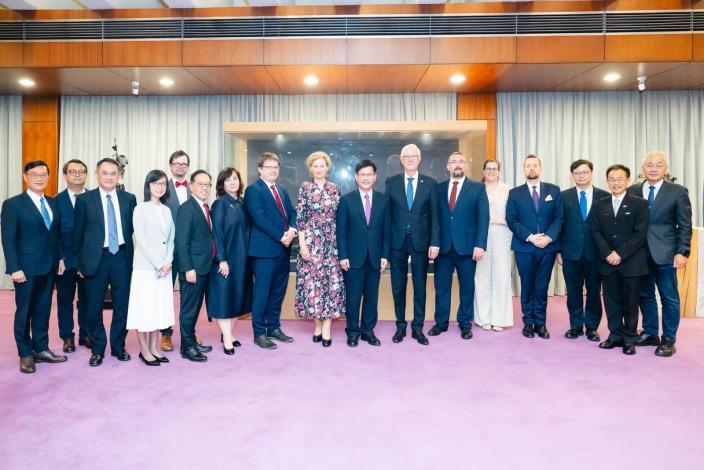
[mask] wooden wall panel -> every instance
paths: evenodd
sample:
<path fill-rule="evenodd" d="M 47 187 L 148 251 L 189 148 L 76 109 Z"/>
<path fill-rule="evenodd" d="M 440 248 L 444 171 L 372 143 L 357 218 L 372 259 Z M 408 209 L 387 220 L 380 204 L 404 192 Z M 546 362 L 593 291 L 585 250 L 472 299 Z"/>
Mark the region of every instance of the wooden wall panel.
<path fill-rule="evenodd" d="M 487 119 L 486 147 L 486 159 L 496 159 L 496 148 L 497 144 L 496 133 L 496 119 Z"/>
<path fill-rule="evenodd" d="M 58 161 L 59 133 L 59 96 L 43 97 L 34 97 L 24 96 L 22 102 L 23 119 L 22 130 L 22 159 L 23 165 L 29 161 L 36 160 L 43 160 L 48 164 L 50 172 L 49 182 L 46 191 L 46 195 L 55 195 L 57 191 L 59 174 Z"/>
<path fill-rule="evenodd" d="M 102 42 L 24 42 L 24 67 L 98 67 L 102 65 Z"/>
<path fill-rule="evenodd" d="M 704 34 L 693 34 L 693 50 L 692 52 L 694 61 L 704 61 Z"/>
<path fill-rule="evenodd" d="M 458 38 L 457 37 L 431 38 L 431 63 L 436 64 L 477 63 L 513 63 L 516 59 L 516 37 L 478 37 Z"/>
<path fill-rule="evenodd" d="M 516 8 L 517 12 L 526 13 L 561 12 L 584 12 L 603 11 L 604 7 L 604 0 L 573 0 L 561 1 L 555 0 L 553 1 L 540 1 L 521 3 L 517 3 Z"/>
<path fill-rule="evenodd" d="M 430 38 L 351 38 L 347 40 L 347 60 L 349 64 L 426 64 L 430 63 Z"/>
<path fill-rule="evenodd" d="M 178 66 L 182 65 L 182 41 L 178 40 L 174 41 L 104 41 L 102 59 L 104 67 L 141 66 Z"/>
<path fill-rule="evenodd" d="M 21 67 L 23 64 L 23 42 L 0 42 L 0 67 Z"/>
<path fill-rule="evenodd" d="M 517 44 L 516 63 L 552 63 L 575 62 L 600 62 L 604 60 L 605 36 L 526 36 L 517 38 Z"/>
<path fill-rule="evenodd" d="M 633 62 L 642 61 L 646 62 L 669 61 L 687 61 L 692 60 L 692 48 L 693 34 L 673 34 L 665 35 L 651 34 L 649 35 L 606 35 L 605 52 L 605 61 L 610 62 Z"/>
<path fill-rule="evenodd" d="M 605 9 L 608 11 L 645 10 L 667 10 L 688 9 L 692 7 L 692 0 L 610 0 L 606 2 Z"/>
<path fill-rule="evenodd" d="M 264 65 L 264 40 L 211 40 L 203 41 L 185 40 L 183 43 L 183 66 L 196 66 L 205 65 L 209 66 L 222 65 Z"/>
<path fill-rule="evenodd" d="M 264 46 L 264 64 L 269 65 L 323 64 L 345 64 L 347 60 L 346 51 L 346 39 L 274 39 L 265 41 Z"/>
<path fill-rule="evenodd" d="M 496 119 L 496 93 L 477 93 L 475 94 L 459 94 L 457 98 L 457 120 L 492 120 Z"/>

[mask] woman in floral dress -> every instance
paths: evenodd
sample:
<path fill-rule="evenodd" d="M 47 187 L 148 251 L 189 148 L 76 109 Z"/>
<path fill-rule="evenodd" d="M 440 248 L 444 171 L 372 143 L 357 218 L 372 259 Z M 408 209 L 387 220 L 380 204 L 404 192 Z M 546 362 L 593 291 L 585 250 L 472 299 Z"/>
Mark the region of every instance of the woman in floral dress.
<path fill-rule="evenodd" d="M 331 343 L 331 320 L 345 313 L 345 297 L 342 271 L 338 263 L 336 235 L 336 213 L 341 195 L 339 187 L 326 180 L 332 163 L 330 157 L 326 152 L 318 151 L 311 154 L 306 161 L 313 181 L 303 183 L 298 193 L 297 216 L 299 247 L 299 255 L 297 265 L 297 273 L 295 309 L 300 317 L 315 320 L 314 342 L 322 342 L 322 347 L 329 347 Z"/>

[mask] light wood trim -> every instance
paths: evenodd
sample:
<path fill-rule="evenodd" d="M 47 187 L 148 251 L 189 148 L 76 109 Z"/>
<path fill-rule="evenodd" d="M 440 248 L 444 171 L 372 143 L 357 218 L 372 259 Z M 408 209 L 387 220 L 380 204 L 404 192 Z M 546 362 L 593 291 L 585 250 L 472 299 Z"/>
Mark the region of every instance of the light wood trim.
<path fill-rule="evenodd" d="M 403 121 L 361 121 L 339 122 L 223 122 L 223 129 L 224 133 L 271 134 L 273 129 L 281 133 L 328 132 L 336 132 L 343 130 L 350 132 L 401 132 L 406 131 L 415 132 L 419 131 L 438 132 L 463 132 L 475 130 L 486 130 L 486 122 L 477 120 L 466 120 L 462 121 L 427 121 L 421 122 Z"/>
<path fill-rule="evenodd" d="M 103 66 L 108 67 L 139 66 L 147 66 L 151 67 L 162 66 L 182 66 L 182 40 L 173 40 L 171 41 L 105 41 L 103 44 Z"/>
<path fill-rule="evenodd" d="M 496 159 L 496 147 L 497 143 L 496 132 L 496 120 L 492 119 L 487 120 L 486 145 L 486 159 Z"/>
<path fill-rule="evenodd" d="M 33 160 L 42 160 L 47 163 L 50 173 L 49 183 L 45 192 L 49 196 L 57 193 L 59 175 L 58 160 L 59 136 L 59 108 L 60 98 L 56 96 L 23 96 L 22 101 L 22 114 L 23 118 L 22 129 L 22 165 Z"/>
<path fill-rule="evenodd" d="M 561 12 L 599 12 L 604 10 L 604 0 L 586 1 L 562 1 L 539 1 L 523 3 L 517 3 L 516 8 L 517 12 L 524 13 L 538 13 Z"/>
<path fill-rule="evenodd" d="M 0 67 L 23 67 L 23 42 L 0 42 Z"/>
<path fill-rule="evenodd" d="M 692 0 L 612 0 L 606 2 L 605 9 L 607 11 L 649 10 L 669 10 L 688 9 L 692 8 Z"/>
<path fill-rule="evenodd" d="M 457 37 L 431 38 L 431 63 L 436 64 L 479 63 L 514 63 L 516 59 L 516 37 L 467 37 L 463 38 Z"/>
<path fill-rule="evenodd" d="M 351 38 L 347 40 L 347 63 L 352 64 L 426 64 L 430 63 L 430 38 Z"/>
<path fill-rule="evenodd" d="M 698 239 L 701 233 L 701 230 L 693 230 L 691 244 L 690 255 L 684 268 L 676 271 L 677 275 L 679 295 L 680 297 L 680 315 L 684 317 L 695 317 L 697 306 L 698 270 L 699 244 Z"/>
<path fill-rule="evenodd" d="M 516 63 L 566 63 L 589 62 L 602 62 L 604 59 L 605 37 L 601 35 L 597 36 L 526 36 L 518 37 L 516 45 L 517 49 L 516 58 Z"/>
<path fill-rule="evenodd" d="M 704 61 L 704 34 L 693 34 L 693 49 L 692 53 L 694 61 Z"/>
<path fill-rule="evenodd" d="M 457 120 L 492 120 L 496 119 L 496 93 L 465 93 L 457 95 Z"/>
<path fill-rule="evenodd" d="M 607 35 L 605 45 L 605 62 L 653 62 L 686 61 L 692 60 L 693 34 L 675 34 L 663 35 L 652 34 L 648 35 Z"/>
<path fill-rule="evenodd" d="M 243 65 L 264 65 L 264 40 L 193 40 L 183 40 L 183 66 Z"/>
<path fill-rule="evenodd" d="M 264 43 L 264 63 L 267 65 L 311 65 L 315 64 L 338 65 L 345 64 L 347 59 L 346 54 L 346 39 L 341 38 L 339 39 L 278 39 L 266 40 Z"/>
<path fill-rule="evenodd" d="M 103 42 L 24 42 L 24 67 L 97 67 L 102 66 L 102 52 Z"/>

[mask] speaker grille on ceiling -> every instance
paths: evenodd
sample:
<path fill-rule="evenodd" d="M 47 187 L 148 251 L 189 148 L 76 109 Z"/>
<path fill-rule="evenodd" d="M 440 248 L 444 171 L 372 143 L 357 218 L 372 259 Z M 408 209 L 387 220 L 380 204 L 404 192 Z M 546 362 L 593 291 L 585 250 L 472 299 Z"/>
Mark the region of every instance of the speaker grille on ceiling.
<path fill-rule="evenodd" d="M 0 24 L 0 40 L 12 41 L 13 40 L 23 40 L 23 22 L 2 21 Z"/>
<path fill-rule="evenodd" d="M 600 13 L 590 13 L 588 14 L 538 14 L 534 15 L 522 14 L 517 15 L 517 30 L 518 34 L 583 34 L 596 33 L 601 34 L 604 30 L 604 15 Z"/>
<path fill-rule="evenodd" d="M 692 25 L 692 12 L 655 12 L 651 13 L 611 13 L 606 16 L 606 33 L 612 33 L 639 32 L 668 32 L 691 31 Z"/>
<path fill-rule="evenodd" d="M 182 38 L 182 19 L 170 20 L 110 20 L 104 22 L 104 39 L 156 39 Z"/>
<path fill-rule="evenodd" d="M 227 18 L 225 19 L 188 19 L 184 20 L 184 38 L 205 38 L 228 37 L 236 38 L 241 37 L 262 37 L 264 32 L 264 18 L 241 18 L 233 19 Z"/>
<path fill-rule="evenodd" d="M 297 37 L 304 36 L 308 37 L 323 36 L 346 36 L 346 18 L 344 17 L 266 17 L 264 20 L 264 37 Z"/>
<path fill-rule="evenodd" d="M 351 16 L 347 17 L 347 36 L 426 36 L 430 34 L 430 17 L 425 15 L 419 16 L 379 16 L 357 17 Z"/>
<path fill-rule="evenodd" d="M 431 35 L 512 35 L 516 34 L 516 15 L 469 15 L 467 16 L 431 16 Z"/>
<path fill-rule="evenodd" d="M 98 20 L 93 20 L 89 21 L 29 21 L 25 22 L 25 40 L 78 40 L 93 39 L 98 40 L 102 39 L 102 21 Z"/>

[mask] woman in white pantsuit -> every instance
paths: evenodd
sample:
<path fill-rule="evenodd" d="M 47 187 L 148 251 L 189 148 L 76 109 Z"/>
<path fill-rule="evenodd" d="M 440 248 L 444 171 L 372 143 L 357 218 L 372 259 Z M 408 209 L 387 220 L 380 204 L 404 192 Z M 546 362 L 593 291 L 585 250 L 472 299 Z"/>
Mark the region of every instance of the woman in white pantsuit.
<path fill-rule="evenodd" d="M 512 259 L 511 248 L 512 233 L 507 227 L 505 215 L 506 205 L 510 188 L 507 184 L 500 181 L 500 163 L 496 160 L 485 160 L 483 170 L 484 180 L 490 207 L 490 224 L 488 234 L 487 247 L 483 258 L 477 263 L 475 278 L 474 318 L 476 323 L 485 330 L 501 331 L 506 327 L 513 325 L 513 315 L 511 285 Z"/>

